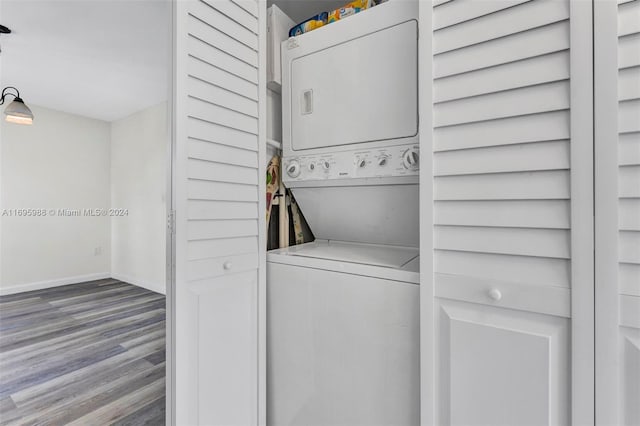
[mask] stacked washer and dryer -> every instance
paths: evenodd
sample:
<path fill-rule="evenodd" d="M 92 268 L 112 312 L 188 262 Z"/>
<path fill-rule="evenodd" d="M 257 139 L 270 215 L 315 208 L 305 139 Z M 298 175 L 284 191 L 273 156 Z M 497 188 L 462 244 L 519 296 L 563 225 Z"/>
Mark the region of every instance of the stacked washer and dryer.
<path fill-rule="evenodd" d="M 269 426 L 410 425 L 419 424 L 419 154 L 418 125 L 417 1 L 391 0 L 373 8 L 304 35 L 290 39 L 282 44 L 283 181 L 291 190 L 316 238 L 315 242 L 267 252 L 267 416 Z"/>

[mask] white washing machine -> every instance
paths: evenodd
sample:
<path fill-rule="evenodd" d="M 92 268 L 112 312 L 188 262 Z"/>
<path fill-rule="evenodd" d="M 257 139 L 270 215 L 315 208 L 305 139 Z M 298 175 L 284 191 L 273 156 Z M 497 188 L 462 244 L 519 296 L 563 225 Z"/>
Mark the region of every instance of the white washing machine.
<path fill-rule="evenodd" d="M 268 256 L 268 370 L 267 413 L 269 426 L 299 425 L 312 426 L 355 425 L 419 425 L 419 281 L 417 249 L 324 241 L 316 241 L 305 245 L 271 252 Z"/>
<path fill-rule="evenodd" d="M 418 191 L 419 157 L 417 91 L 417 1 L 393 0 L 288 41 L 282 44 L 283 154 L 284 182 L 292 191 L 317 241 L 267 253 L 267 422 L 269 426 L 324 426 L 381 425 L 406 426 L 419 424 L 419 242 Z"/>

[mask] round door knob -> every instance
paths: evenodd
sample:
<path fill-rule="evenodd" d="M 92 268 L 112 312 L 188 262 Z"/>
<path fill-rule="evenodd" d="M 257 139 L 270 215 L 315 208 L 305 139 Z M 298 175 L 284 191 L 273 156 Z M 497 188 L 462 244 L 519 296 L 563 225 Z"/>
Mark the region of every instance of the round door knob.
<path fill-rule="evenodd" d="M 296 161 L 292 161 L 287 165 L 286 169 L 287 175 L 293 178 L 294 178 L 299 176 L 301 171 L 300 164 Z"/>
<path fill-rule="evenodd" d="M 497 289 L 491 289 L 488 293 L 489 298 L 495 301 L 497 301 L 501 300 L 502 296 L 502 293 Z"/>
<path fill-rule="evenodd" d="M 419 154 L 417 150 L 411 148 L 406 151 L 403 155 L 403 164 L 406 169 L 413 170 L 417 170 L 419 166 Z"/>
<path fill-rule="evenodd" d="M 229 261 L 225 261 L 223 264 L 223 269 L 226 270 L 230 270 L 232 267 L 232 263 Z"/>
<path fill-rule="evenodd" d="M 322 165 L 325 170 L 328 170 L 330 167 L 330 163 L 328 161 L 324 161 L 323 160 Z"/>

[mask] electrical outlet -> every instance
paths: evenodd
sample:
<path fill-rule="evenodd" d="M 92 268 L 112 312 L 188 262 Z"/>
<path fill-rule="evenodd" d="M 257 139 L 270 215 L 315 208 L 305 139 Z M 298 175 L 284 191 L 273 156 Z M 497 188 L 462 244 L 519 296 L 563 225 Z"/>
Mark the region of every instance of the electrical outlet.
<path fill-rule="evenodd" d="M 94 250 L 94 256 L 98 256 L 102 254 L 102 247 L 96 247 Z"/>

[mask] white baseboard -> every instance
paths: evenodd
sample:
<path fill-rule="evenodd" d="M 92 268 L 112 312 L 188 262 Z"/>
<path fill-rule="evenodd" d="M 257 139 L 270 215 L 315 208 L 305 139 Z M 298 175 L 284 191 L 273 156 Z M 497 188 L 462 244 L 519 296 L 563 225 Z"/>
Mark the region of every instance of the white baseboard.
<path fill-rule="evenodd" d="M 166 295 L 166 288 L 163 282 L 161 288 L 159 288 L 158 283 L 153 283 L 145 280 L 141 280 L 134 277 L 116 273 L 112 273 L 111 278 L 131 284 L 137 286 L 141 287 L 160 294 Z"/>
<path fill-rule="evenodd" d="M 43 289 L 73 284 L 102 279 L 111 278 L 111 274 L 107 271 L 102 273 L 97 273 L 63 278 L 59 279 L 36 282 L 16 285 L 4 287 L 0 287 L 0 295 L 7 295 Z"/>

